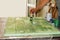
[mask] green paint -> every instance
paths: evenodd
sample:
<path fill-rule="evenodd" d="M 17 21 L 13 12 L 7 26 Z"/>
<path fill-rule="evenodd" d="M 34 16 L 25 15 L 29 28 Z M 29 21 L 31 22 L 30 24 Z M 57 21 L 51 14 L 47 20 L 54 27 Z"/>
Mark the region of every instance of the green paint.
<path fill-rule="evenodd" d="M 30 18 L 26 17 L 28 18 L 21 17 L 23 18 L 17 18 L 19 19 L 15 18 L 8 18 L 6 25 L 5 32 L 5 34 L 23 34 L 27 33 L 25 34 L 34 33 L 53 33 L 51 32 L 55 33 L 53 32 L 59 32 L 57 28 L 56 28 L 52 25 L 50 24 L 52 23 L 47 22 L 44 18 L 40 18 L 40 17 L 33 18 L 33 25 L 30 21 Z"/>

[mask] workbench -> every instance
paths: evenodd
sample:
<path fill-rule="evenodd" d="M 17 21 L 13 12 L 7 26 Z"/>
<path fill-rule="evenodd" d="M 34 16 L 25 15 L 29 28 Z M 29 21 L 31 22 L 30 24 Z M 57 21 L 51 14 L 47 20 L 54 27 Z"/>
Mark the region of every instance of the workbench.
<path fill-rule="evenodd" d="M 60 31 L 55 27 L 53 26 L 55 25 L 53 25 L 49 22 L 44 19 L 45 18 L 38 17 L 34 17 L 33 20 L 33 25 L 30 21 L 30 18 L 28 17 L 25 18 L 25 17 L 14 18 L 10 17 L 7 19 L 5 30 L 4 28 L 4 37 L 15 38 L 36 38 L 41 37 L 39 38 L 48 37 L 52 37 L 50 38 L 55 37 L 60 37 Z"/>

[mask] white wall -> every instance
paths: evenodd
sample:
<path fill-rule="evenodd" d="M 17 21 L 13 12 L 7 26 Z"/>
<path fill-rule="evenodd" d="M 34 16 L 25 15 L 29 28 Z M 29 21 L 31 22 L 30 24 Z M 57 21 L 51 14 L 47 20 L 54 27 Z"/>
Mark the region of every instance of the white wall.
<path fill-rule="evenodd" d="M 0 0 L 0 17 L 23 17 L 21 16 L 25 17 L 26 15 L 26 1 L 28 0 Z"/>

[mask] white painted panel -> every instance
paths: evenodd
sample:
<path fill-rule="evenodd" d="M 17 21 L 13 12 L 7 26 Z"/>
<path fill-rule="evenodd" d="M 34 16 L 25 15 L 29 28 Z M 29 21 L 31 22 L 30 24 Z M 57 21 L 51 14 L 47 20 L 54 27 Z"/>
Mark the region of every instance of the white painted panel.
<path fill-rule="evenodd" d="M 26 15 L 26 0 L 0 0 L 0 17 L 25 17 Z"/>
<path fill-rule="evenodd" d="M 28 7 L 36 8 L 36 5 L 32 4 L 27 4 Z"/>
<path fill-rule="evenodd" d="M 29 5 L 30 4 L 32 4 L 36 5 L 36 0 L 28 0 Z"/>

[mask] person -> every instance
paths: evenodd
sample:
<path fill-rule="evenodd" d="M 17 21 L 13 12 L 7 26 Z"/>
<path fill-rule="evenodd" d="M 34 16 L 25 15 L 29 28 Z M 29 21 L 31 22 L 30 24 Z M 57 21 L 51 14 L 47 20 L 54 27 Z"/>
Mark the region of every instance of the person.
<path fill-rule="evenodd" d="M 39 6 L 38 4 L 36 8 L 32 8 L 30 11 L 30 13 L 35 13 L 43 8 L 46 4 L 50 2 L 52 0 L 41 0 L 39 4 Z M 55 0 L 56 2 L 56 3 L 58 10 L 58 18 L 57 16 L 58 23 L 58 27 L 60 27 L 60 0 Z"/>
<path fill-rule="evenodd" d="M 52 0 L 40 0 L 39 6 L 38 4 L 36 8 L 33 8 L 29 11 L 32 13 L 36 12 L 44 7 L 47 3 L 51 1 Z"/>
<path fill-rule="evenodd" d="M 57 7 L 58 11 L 58 19 L 57 17 L 58 21 L 58 26 L 60 29 L 60 0 L 55 0 L 56 2 Z"/>

